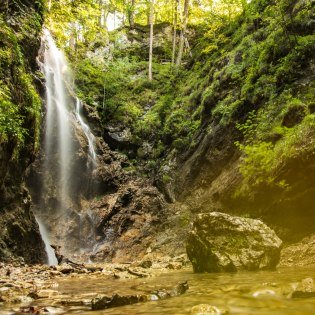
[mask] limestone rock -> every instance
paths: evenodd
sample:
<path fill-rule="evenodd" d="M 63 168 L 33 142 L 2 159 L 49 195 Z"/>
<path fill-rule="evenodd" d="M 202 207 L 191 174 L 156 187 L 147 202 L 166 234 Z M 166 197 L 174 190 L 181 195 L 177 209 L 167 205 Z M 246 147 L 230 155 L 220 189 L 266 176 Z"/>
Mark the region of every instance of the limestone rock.
<path fill-rule="evenodd" d="M 175 296 L 181 295 L 185 293 L 189 288 L 188 282 L 186 281 L 182 282 L 179 282 L 173 290 L 171 290 L 170 294 L 172 297 Z"/>
<path fill-rule="evenodd" d="M 114 296 L 99 296 L 92 300 L 92 310 L 98 310 L 127 305 L 143 302 L 147 301 L 147 296 L 145 295 L 126 295 L 122 296 L 117 294 L 112 295 Z"/>
<path fill-rule="evenodd" d="M 287 245 L 281 252 L 280 263 L 279 265 L 282 267 L 306 267 L 315 266 L 315 234 L 309 236 L 304 238 L 299 242 Z"/>
<path fill-rule="evenodd" d="M 57 267 L 57 269 L 60 273 L 64 274 L 68 274 L 74 272 L 75 269 L 70 265 L 65 263 Z"/>
<path fill-rule="evenodd" d="M 165 299 L 172 297 L 178 296 L 183 294 L 187 291 L 189 287 L 187 281 L 179 282 L 174 288 L 170 290 L 162 289 L 157 290 L 148 295 L 141 294 L 129 295 L 123 295 L 115 294 L 111 296 L 100 295 L 93 299 L 91 303 L 92 305 L 92 310 L 98 310 L 105 309 L 127 305 L 143 302 L 154 301 Z"/>
<path fill-rule="evenodd" d="M 305 278 L 299 283 L 295 290 L 292 294 L 292 298 L 306 298 L 315 297 L 315 289 L 314 280 L 311 278 Z"/>
<path fill-rule="evenodd" d="M 212 212 L 208 214 L 199 214 L 193 224 L 193 228 L 189 234 L 186 247 L 187 253 L 195 272 L 231 272 L 241 270 L 273 269 L 278 265 L 282 242 L 273 231 L 260 220 L 232 216 L 224 213 L 216 212 Z"/>
<path fill-rule="evenodd" d="M 145 260 L 141 261 L 139 265 L 141 266 L 139 267 L 146 268 L 150 268 L 152 265 L 152 261 L 147 259 L 148 260 Z"/>
<path fill-rule="evenodd" d="M 229 312 L 225 309 L 219 309 L 218 307 L 207 304 L 200 304 L 193 307 L 192 306 L 191 313 L 193 315 L 217 315 L 226 314 Z"/>

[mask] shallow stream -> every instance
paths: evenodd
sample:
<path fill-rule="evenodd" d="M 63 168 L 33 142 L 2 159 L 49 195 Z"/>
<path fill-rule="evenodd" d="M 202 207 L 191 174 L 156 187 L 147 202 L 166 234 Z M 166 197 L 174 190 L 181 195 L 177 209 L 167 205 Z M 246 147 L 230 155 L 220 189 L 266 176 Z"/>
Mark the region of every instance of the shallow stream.
<path fill-rule="evenodd" d="M 302 315 L 315 314 L 315 298 L 292 299 L 288 297 L 296 283 L 307 277 L 315 278 L 315 268 L 309 269 L 282 269 L 272 272 L 247 272 L 231 274 L 194 274 L 191 270 L 176 271 L 160 274 L 155 277 L 123 280 L 119 279 L 104 279 L 100 276 L 88 277 L 88 275 L 68 278 L 58 280 L 58 291 L 60 295 L 50 299 L 36 300 L 36 306 L 52 306 L 68 314 L 85 314 L 94 315 L 109 314 L 113 315 L 124 314 L 132 315 L 151 314 L 172 314 L 176 315 L 191 314 L 191 308 L 199 304 L 209 304 L 215 306 L 223 311 L 228 311 L 228 314 L 240 314 L 244 315 L 257 314 L 291 314 Z M 91 311 L 90 305 L 82 305 L 74 306 L 74 301 L 89 301 L 98 293 L 111 295 L 115 293 L 124 294 L 149 294 L 153 291 L 160 288 L 173 288 L 179 281 L 187 280 L 189 284 L 189 290 L 183 295 L 164 300 L 142 303 L 114 308 L 101 311 Z M 65 302 L 61 305 L 60 300 L 71 301 L 72 306 L 67 306 Z"/>

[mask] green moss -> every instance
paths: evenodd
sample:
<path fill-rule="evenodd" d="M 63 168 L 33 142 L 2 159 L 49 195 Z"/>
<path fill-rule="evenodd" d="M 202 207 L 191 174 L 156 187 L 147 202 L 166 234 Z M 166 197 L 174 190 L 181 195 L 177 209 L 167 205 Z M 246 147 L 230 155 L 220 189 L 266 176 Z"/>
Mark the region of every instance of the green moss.
<path fill-rule="evenodd" d="M 246 195 L 252 190 L 261 186 L 276 186 L 282 189 L 288 189 L 289 185 L 282 176 L 281 171 L 282 166 L 293 160 L 298 160 L 302 161 L 315 155 L 315 143 L 314 139 L 315 133 L 315 115 L 311 114 L 306 116 L 301 123 L 292 128 L 275 127 L 276 132 L 281 135 L 281 139 L 274 144 L 262 141 L 253 140 L 247 144 L 243 144 L 237 143 L 244 156 L 240 167 L 240 171 L 243 176 L 243 180 L 240 186 L 236 192 L 237 196 L 242 195 Z M 249 129 L 244 128 L 245 132 Z"/>
<path fill-rule="evenodd" d="M 163 174 L 162 179 L 164 184 L 167 184 L 171 182 L 172 178 L 168 175 L 167 174 Z"/>
<path fill-rule="evenodd" d="M 0 136 L 1 142 L 11 142 L 16 143 L 14 155 L 18 156 L 18 152 L 27 143 L 32 142 L 35 150 L 39 147 L 40 116 L 41 100 L 35 88 L 31 74 L 26 53 L 31 53 L 25 51 L 25 42 L 29 41 L 28 45 L 32 45 L 32 39 L 38 41 L 38 33 L 41 28 L 41 16 L 30 9 L 32 20 L 27 12 L 21 13 L 19 26 L 14 29 L 7 25 L 3 16 L 0 15 L 0 43 L 2 48 L 0 50 Z M 36 52 L 31 56 L 35 59 Z"/>
<path fill-rule="evenodd" d="M 25 134 L 27 133 L 27 130 L 22 127 L 23 121 L 22 117 L 19 113 L 17 106 L 10 101 L 10 92 L 7 87 L 0 80 L 0 142 L 6 142 L 12 138 L 21 143 L 23 142 Z"/>

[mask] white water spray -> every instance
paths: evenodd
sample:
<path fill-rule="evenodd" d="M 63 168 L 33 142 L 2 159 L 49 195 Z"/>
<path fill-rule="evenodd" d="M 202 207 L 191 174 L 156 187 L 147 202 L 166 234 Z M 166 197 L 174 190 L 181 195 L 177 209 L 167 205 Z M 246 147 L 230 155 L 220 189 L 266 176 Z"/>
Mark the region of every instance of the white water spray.
<path fill-rule="evenodd" d="M 95 145 L 94 147 L 95 141 L 95 137 L 92 133 L 89 127 L 83 120 L 82 115 L 81 117 L 82 108 L 82 104 L 79 98 L 76 98 L 76 109 L 75 114 L 76 112 L 76 117 L 81 126 L 83 131 L 85 135 L 88 140 L 89 150 L 89 155 L 92 161 L 92 165 L 95 166 L 96 166 L 97 162 L 97 158 L 95 150 Z"/>
<path fill-rule="evenodd" d="M 49 236 L 48 238 L 48 233 L 45 227 L 40 220 L 36 217 L 36 220 L 39 226 L 40 233 L 43 241 L 45 245 L 45 250 L 47 254 L 48 262 L 47 260 L 48 265 L 56 265 L 58 264 L 56 256 L 54 251 L 50 245 Z"/>

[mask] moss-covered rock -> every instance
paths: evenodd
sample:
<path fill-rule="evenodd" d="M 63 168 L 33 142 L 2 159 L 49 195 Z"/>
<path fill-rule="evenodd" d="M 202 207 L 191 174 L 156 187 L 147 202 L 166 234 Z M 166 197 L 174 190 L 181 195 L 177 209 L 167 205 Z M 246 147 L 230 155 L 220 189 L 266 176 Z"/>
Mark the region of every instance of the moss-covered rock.
<path fill-rule="evenodd" d="M 44 247 L 40 236 L 38 227 L 33 214 L 30 210 L 30 203 L 28 191 L 24 188 L 23 179 L 26 168 L 33 161 L 39 146 L 41 100 L 35 86 L 36 59 L 40 41 L 40 36 L 44 5 L 42 1 L 14 1 L 6 1 L 7 5 L 0 8 L 0 149 L 0 260 L 9 260 L 16 256 L 21 256 L 29 263 L 43 262 L 45 257 Z"/>

